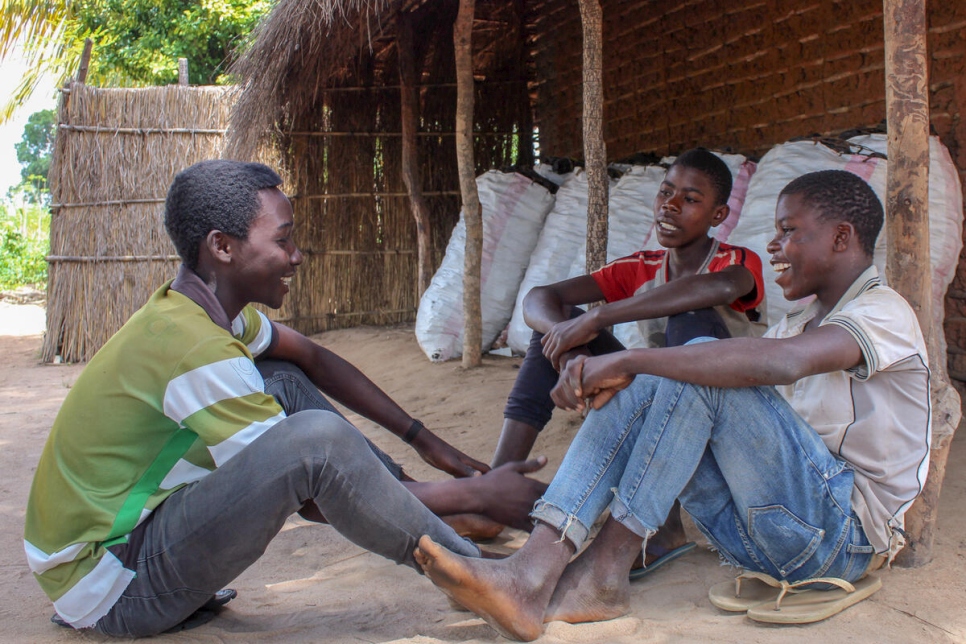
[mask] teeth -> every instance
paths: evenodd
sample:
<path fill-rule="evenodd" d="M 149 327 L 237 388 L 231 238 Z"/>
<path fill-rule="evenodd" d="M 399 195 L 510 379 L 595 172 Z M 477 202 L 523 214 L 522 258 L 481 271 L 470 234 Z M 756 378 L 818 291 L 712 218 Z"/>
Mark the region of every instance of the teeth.
<path fill-rule="evenodd" d="M 773 263 L 772 266 L 775 271 L 781 273 L 789 269 L 791 264 L 783 262 L 778 263 Z"/>
<path fill-rule="evenodd" d="M 658 225 L 664 230 L 670 232 L 674 231 L 679 230 L 679 228 L 665 222 L 658 222 Z"/>
<path fill-rule="evenodd" d="M 285 277 L 281 278 L 282 283 L 286 285 L 287 286 L 289 286 L 292 280 L 292 277 Z"/>

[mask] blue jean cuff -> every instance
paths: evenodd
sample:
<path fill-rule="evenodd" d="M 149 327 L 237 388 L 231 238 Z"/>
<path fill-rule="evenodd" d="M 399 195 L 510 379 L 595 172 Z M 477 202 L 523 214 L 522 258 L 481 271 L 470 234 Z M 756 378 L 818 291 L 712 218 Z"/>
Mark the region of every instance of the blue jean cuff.
<path fill-rule="evenodd" d="M 626 503 L 620 499 L 619 495 L 616 492 L 610 506 L 611 517 L 626 528 L 646 541 L 657 532 L 657 528 L 650 528 L 640 521 L 632 512 Z"/>
<path fill-rule="evenodd" d="M 584 526 L 576 516 L 567 513 L 558 507 L 539 499 L 530 515 L 531 519 L 541 521 L 557 531 L 561 536 L 561 540 L 566 539 L 574 545 L 576 552 L 581 549 L 590 532 L 590 526 Z"/>

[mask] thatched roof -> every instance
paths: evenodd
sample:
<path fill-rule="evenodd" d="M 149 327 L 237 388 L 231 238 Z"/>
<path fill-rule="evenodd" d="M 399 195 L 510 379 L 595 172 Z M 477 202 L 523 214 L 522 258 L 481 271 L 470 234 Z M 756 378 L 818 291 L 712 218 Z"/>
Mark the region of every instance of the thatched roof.
<path fill-rule="evenodd" d="M 261 136 L 277 127 L 283 127 L 315 111 L 320 102 L 319 90 L 345 78 L 352 68 L 352 61 L 362 47 L 373 48 L 383 36 L 390 12 L 414 3 L 385 0 L 280 0 L 269 16 L 258 26 L 252 46 L 232 67 L 243 92 L 233 114 L 227 154 L 237 158 L 253 158 Z"/>
<path fill-rule="evenodd" d="M 428 84 L 455 83 L 451 28 L 458 10 L 458 0 L 280 0 L 269 16 L 258 27 L 251 47 L 232 69 L 243 91 L 232 115 L 226 154 L 236 158 L 254 158 L 260 139 L 268 132 L 284 133 L 293 128 L 323 129 L 321 110 L 324 90 L 339 87 L 394 87 L 398 85 L 395 48 L 396 20 L 400 13 L 409 14 L 415 22 L 418 75 Z M 477 3 L 474 36 L 474 57 L 478 80 L 497 77 L 503 84 L 509 79 L 523 85 L 522 98 L 526 98 L 526 72 L 520 63 L 523 44 L 522 3 L 505 0 L 486 0 Z"/>

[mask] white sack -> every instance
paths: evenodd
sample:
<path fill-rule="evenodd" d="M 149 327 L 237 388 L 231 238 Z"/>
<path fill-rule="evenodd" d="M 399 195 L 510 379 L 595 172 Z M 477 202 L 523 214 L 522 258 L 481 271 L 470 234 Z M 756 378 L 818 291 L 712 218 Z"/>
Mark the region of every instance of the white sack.
<path fill-rule="evenodd" d="M 488 349 L 510 319 L 515 297 L 546 217 L 554 203 L 554 197 L 546 188 L 519 174 L 490 170 L 476 179 L 482 208 L 483 230 L 483 248 L 481 274 L 482 350 Z M 462 212 L 452 234 L 442 263 L 420 301 L 415 327 L 417 342 L 431 361 L 444 361 L 461 355 L 463 342 L 463 277 L 466 233 L 464 216 Z"/>

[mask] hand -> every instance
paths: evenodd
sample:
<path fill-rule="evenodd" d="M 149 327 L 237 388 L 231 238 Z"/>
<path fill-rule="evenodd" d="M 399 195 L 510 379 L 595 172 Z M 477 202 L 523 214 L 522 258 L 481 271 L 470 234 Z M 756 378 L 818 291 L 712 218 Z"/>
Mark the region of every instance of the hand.
<path fill-rule="evenodd" d="M 551 392 L 552 399 L 559 408 L 584 412 L 588 404 L 594 409 L 599 409 L 621 390 L 625 388 L 633 381 L 635 374 L 628 373 L 621 368 L 621 351 L 613 354 L 588 358 L 580 356 L 568 362 L 561 374 L 557 384 Z"/>
<path fill-rule="evenodd" d="M 566 361 L 562 359 L 563 355 L 576 347 L 582 347 L 597 337 L 601 331 L 596 327 L 594 317 L 590 312 L 574 318 L 556 323 L 542 338 L 543 354 L 553 365 L 556 370 L 560 371 L 562 366 Z"/>
<path fill-rule="evenodd" d="M 491 470 L 489 466 L 470 457 L 438 437 L 424 427 L 415 438 L 412 443 L 413 447 L 424 461 L 435 468 L 458 478 L 481 475 Z"/>
<path fill-rule="evenodd" d="M 474 481 L 478 485 L 479 509 L 480 513 L 504 525 L 528 531 L 533 528 L 529 515 L 535 503 L 545 492 L 548 485 L 524 475 L 542 469 L 547 463 L 547 458 L 542 456 L 525 461 L 513 461 L 497 467 Z"/>

